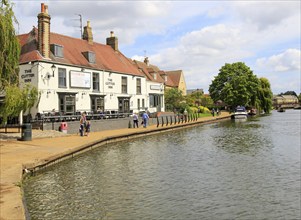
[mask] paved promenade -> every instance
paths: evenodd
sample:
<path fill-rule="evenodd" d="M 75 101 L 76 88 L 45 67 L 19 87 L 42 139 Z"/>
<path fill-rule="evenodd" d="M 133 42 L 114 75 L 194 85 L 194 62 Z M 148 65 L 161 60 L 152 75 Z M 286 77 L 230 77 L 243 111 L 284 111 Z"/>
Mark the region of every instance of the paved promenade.
<path fill-rule="evenodd" d="M 21 220 L 25 219 L 25 214 L 23 206 L 22 197 L 20 186 L 22 182 L 22 173 L 24 166 L 33 166 L 41 164 L 59 155 L 69 154 L 71 152 L 78 149 L 82 146 L 95 143 L 112 136 L 116 137 L 125 135 L 132 136 L 141 133 L 158 131 L 165 127 L 176 129 L 184 124 L 176 124 L 178 125 L 159 126 L 157 129 L 157 125 L 152 125 L 146 128 L 141 127 L 137 128 L 127 128 L 115 130 L 96 132 L 91 132 L 89 136 L 68 135 L 54 131 L 39 131 L 33 130 L 32 135 L 32 141 L 19 141 L 15 139 L 20 136 L 15 134 L 6 135 L 0 134 L 0 169 L 1 173 L 0 184 L 0 220 Z M 185 125 L 193 126 L 199 123 L 211 123 L 218 120 L 231 118 L 230 117 L 229 113 L 223 112 L 219 117 L 209 117 L 201 118 L 196 122 L 187 122 Z"/>

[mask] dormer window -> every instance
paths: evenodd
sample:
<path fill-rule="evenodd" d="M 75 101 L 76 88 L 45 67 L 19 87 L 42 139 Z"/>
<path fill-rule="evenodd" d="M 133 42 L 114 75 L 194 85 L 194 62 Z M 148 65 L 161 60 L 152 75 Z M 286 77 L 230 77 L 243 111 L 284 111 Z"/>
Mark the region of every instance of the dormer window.
<path fill-rule="evenodd" d="M 85 51 L 87 52 L 83 52 L 84 57 L 86 58 L 89 63 L 95 63 L 95 53 L 90 51 Z"/>
<path fill-rule="evenodd" d="M 55 44 L 51 44 L 50 47 L 51 52 L 52 52 L 55 57 L 59 57 L 63 58 L 64 57 L 63 52 L 63 46 Z"/>

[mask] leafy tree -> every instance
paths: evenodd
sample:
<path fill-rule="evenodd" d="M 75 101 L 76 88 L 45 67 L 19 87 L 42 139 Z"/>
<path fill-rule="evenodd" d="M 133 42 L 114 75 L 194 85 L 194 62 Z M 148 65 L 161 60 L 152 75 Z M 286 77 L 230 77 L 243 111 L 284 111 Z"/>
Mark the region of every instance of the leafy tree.
<path fill-rule="evenodd" d="M 298 97 L 299 101 L 300 104 L 301 102 L 301 92 Z"/>
<path fill-rule="evenodd" d="M 265 113 L 270 113 L 270 111 L 272 108 L 272 103 L 273 93 L 272 93 L 269 80 L 265 78 L 259 78 L 260 84 L 258 92 L 258 105 L 260 105 L 256 108 L 264 110 Z"/>
<path fill-rule="evenodd" d="M 256 100 L 259 83 L 258 78 L 254 75 L 252 70 L 242 62 L 238 62 L 231 64 L 226 64 L 221 68 L 219 73 L 212 82 L 209 88 L 210 95 L 214 102 L 221 100 L 227 104 L 233 107 L 240 105 L 249 106 L 253 106 L 256 104 Z"/>
<path fill-rule="evenodd" d="M 286 91 L 285 93 L 281 93 L 278 95 L 292 95 L 297 96 L 296 92 L 294 91 Z"/>
<path fill-rule="evenodd" d="M 17 23 L 12 7 L 8 2 L 9 1 L 2 0 L 0 11 L 0 93 L 5 95 L 4 103 L 0 107 L 0 117 L 2 117 L 2 122 L 4 125 L 7 121 L 7 118 L 11 116 L 13 117 L 19 115 L 21 111 L 25 111 L 33 106 L 38 97 L 38 93 L 37 89 L 32 87 L 29 85 L 24 85 L 22 90 L 19 87 L 19 76 L 18 78 L 19 70 L 20 45 L 16 35 L 13 23 Z"/>
<path fill-rule="evenodd" d="M 21 111 L 25 111 L 29 109 L 29 110 L 33 107 L 38 96 L 38 92 L 36 88 L 35 87 L 31 88 L 30 84 L 26 84 L 26 86 L 22 89 L 21 89 L 16 85 L 11 85 L 6 87 L 5 90 L 5 94 L 6 94 L 5 98 L 4 103 L 0 108 L 0 116 L 4 118 L 6 120 L 9 116 L 11 117 L 15 117 L 19 115 Z"/>
<path fill-rule="evenodd" d="M 2 5 L 0 9 L 0 67 L 0 91 L 2 91 L 6 86 L 18 84 L 18 76 L 19 68 L 18 70 L 20 51 L 20 45 L 15 33 L 15 28 L 14 30 L 13 22 L 18 23 L 15 17 L 11 6 L 6 1 L 2 0 Z"/>
<path fill-rule="evenodd" d="M 170 88 L 172 89 L 166 89 L 165 92 L 164 96 L 166 109 L 170 111 L 178 110 L 179 111 L 184 111 L 185 108 L 187 104 L 184 102 L 184 98 L 181 91 L 175 88 Z"/>

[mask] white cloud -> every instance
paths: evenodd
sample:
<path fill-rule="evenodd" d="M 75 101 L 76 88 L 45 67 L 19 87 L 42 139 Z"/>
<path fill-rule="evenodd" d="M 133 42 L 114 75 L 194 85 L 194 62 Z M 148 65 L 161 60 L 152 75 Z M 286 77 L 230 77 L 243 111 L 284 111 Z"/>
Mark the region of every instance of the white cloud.
<path fill-rule="evenodd" d="M 256 65 L 261 69 L 271 70 L 274 72 L 279 72 L 296 71 L 300 71 L 301 53 L 301 51 L 297 49 L 288 49 L 282 53 L 270 56 L 271 57 L 265 57 L 258 59 L 257 58 Z"/>

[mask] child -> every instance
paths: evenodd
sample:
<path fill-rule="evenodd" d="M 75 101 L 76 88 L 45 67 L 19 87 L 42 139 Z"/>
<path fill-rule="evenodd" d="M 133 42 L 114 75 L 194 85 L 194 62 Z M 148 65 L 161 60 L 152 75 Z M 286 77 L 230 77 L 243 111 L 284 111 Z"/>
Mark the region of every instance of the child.
<path fill-rule="evenodd" d="M 91 126 L 90 121 L 87 121 L 86 124 L 86 136 L 89 136 Z"/>

